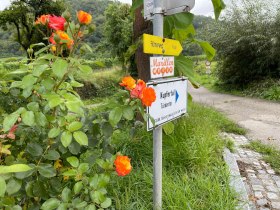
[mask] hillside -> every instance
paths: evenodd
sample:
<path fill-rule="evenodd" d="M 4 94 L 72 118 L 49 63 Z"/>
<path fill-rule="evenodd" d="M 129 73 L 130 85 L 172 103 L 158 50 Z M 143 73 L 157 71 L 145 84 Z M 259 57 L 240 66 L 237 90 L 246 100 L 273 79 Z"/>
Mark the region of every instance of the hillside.
<path fill-rule="evenodd" d="M 96 30 L 95 33 L 88 37 L 86 41 L 91 45 L 95 47 L 97 43 L 99 43 L 102 38 L 102 26 L 105 20 L 104 13 L 105 10 L 109 4 L 113 2 L 114 1 L 108 0 L 93 0 L 95 1 L 89 0 L 65 0 L 65 6 L 74 16 L 77 10 L 82 10 L 86 11 L 93 15 L 93 22 L 96 26 Z M 25 52 L 20 49 L 20 45 L 15 42 L 13 36 L 10 31 L 13 29 L 9 29 L 9 32 L 0 29 L 0 46 L 1 44 L 0 53 L 0 57 L 21 56 L 25 56 Z"/>

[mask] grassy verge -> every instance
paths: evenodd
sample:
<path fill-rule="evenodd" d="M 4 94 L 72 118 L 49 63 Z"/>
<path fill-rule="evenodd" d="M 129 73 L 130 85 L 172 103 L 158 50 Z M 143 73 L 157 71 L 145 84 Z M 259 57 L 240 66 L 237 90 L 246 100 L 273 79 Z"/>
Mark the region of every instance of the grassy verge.
<path fill-rule="evenodd" d="M 115 93 L 119 90 L 119 82 L 120 82 L 123 75 L 124 75 L 124 71 L 119 67 L 111 67 L 113 68 L 98 70 L 94 70 L 94 71 L 87 74 L 81 73 L 77 75 L 76 76 L 77 80 L 82 81 L 80 82 L 84 83 L 84 87 L 76 89 L 83 99 L 88 100 L 90 101 L 85 103 L 91 103 L 93 99 L 95 103 L 101 100 L 105 97 L 107 97 L 114 94 Z"/>
<path fill-rule="evenodd" d="M 267 145 L 263 144 L 259 141 L 252 141 L 249 146 L 246 146 L 246 148 L 248 148 L 260 153 L 263 155 L 263 159 L 268 163 L 269 163 L 274 170 L 279 174 L 280 174 L 280 151 L 275 149 L 274 147 Z"/>
<path fill-rule="evenodd" d="M 194 71 L 195 69 L 195 78 L 197 82 L 208 89 L 216 92 L 232 94 L 233 95 L 252 97 L 270 100 L 275 101 L 280 101 L 280 83 L 279 79 L 276 79 L 266 78 L 260 81 L 253 82 L 242 89 L 235 88 L 227 86 L 222 85 L 219 81 L 216 75 L 216 70 L 217 62 L 212 62 L 211 68 L 211 72 L 212 72 L 210 75 L 206 74 L 206 70 L 205 61 L 198 61 L 195 66 Z"/>
<path fill-rule="evenodd" d="M 189 116 L 181 119 L 175 122 L 175 132 L 171 135 L 164 135 L 163 140 L 163 209 L 178 210 L 186 210 L 191 209 L 195 210 L 224 209 L 235 209 L 236 203 L 233 193 L 229 186 L 229 176 L 227 168 L 222 159 L 222 153 L 225 143 L 220 139 L 219 134 L 220 130 L 231 132 L 235 131 L 239 133 L 240 129 L 220 114 L 213 110 L 193 103 L 190 107 Z M 119 151 L 131 157 L 133 168 L 131 175 L 120 179 L 115 179 L 111 191 L 116 199 L 116 209 L 122 210 L 137 209 L 137 210 L 152 209 L 152 134 L 147 132 L 143 128 L 137 127 L 132 130 L 128 127 L 126 132 L 119 133 L 115 133 L 113 140 Z M 130 135 L 134 132 L 133 136 Z"/>

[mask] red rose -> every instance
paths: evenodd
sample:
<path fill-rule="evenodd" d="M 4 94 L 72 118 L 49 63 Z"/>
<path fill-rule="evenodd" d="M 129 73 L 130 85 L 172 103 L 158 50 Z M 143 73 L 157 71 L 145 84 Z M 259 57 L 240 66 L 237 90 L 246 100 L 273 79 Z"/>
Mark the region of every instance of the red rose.
<path fill-rule="evenodd" d="M 57 31 L 58 30 L 64 31 L 64 25 L 66 22 L 66 20 L 62 17 L 54 16 L 50 16 L 49 18 L 48 27 L 52 29 Z"/>

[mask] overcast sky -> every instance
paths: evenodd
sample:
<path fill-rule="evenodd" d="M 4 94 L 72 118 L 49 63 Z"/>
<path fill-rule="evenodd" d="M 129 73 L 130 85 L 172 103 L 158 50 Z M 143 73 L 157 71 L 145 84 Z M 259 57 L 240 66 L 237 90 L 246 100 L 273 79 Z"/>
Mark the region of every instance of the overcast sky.
<path fill-rule="evenodd" d="M 213 8 L 210 0 L 196 0 L 196 4 L 193 10 L 191 11 L 195 14 L 198 14 L 202 15 L 211 16 L 213 15 Z M 0 10 L 2 10 L 8 6 L 11 0 L 0 0 Z M 132 0 L 118 0 L 122 2 L 131 4 Z"/>

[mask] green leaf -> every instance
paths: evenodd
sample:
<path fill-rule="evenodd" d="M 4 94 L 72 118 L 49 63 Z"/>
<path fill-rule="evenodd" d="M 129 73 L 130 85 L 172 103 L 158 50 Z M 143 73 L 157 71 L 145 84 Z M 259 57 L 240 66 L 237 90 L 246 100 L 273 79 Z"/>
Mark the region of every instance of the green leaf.
<path fill-rule="evenodd" d="M 42 175 L 44 177 L 48 178 L 55 177 L 56 175 L 56 171 L 52 165 L 50 164 L 41 164 L 38 166 L 38 170 L 41 176 Z"/>
<path fill-rule="evenodd" d="M 5 117 L 3 124 L 3 128 L 4 132 L 5 132 L 9 131 L 14 124 L 15 124 L 19 117 L 19 114 L 17 113 L 13 113 Z"/>
<path fill-rule="evenodd" d="M 109 115 L 109 121 L 113 127 L 114 126 L 117 125 L 117 124 L 121 119 L 123 112 L 122 114 L 122 109 L 118 107 L 117 107 L 111 111 Z"/>
<path fill-rule="evenodd" d="M 32 92 L 32 86 L 30 87 L 28 87 L 22 91 L 22 96 L 25 98 L 27 98 L 31 96 Z"/>
<path fill-rule="evenodd" d="M 169 122 L 169 123 L 163 125 L 163 129 L 166 135 L 171 135 L 174 131 L 175 127 L 173 122 Z"/>
<path fill-rule="evenodd" d="M 88 171 L 89 169 L 89 164 L 87 163 L 81 163 L 78 168 L 78 170 L 80 173 L 84 173 Z"/>
<path fill-rule="evenodd" d="M 57 137 L 60 133 L 60 128 L 53 128 L 49 131 L 48 136 L 49 138 L 53 138 Z"/>
<path fill-rule="evenodd" d="M 24 89 L 32 87 L 36 82 L 37 80 L 37 78 L 31 75 L 27 75 L 23 77 L 22 82 L 22 86 L 20 86 Z"/>
<path fill-rule="evenodd" d="M 71 166 L 77 168 L 79 165 L 79 161 L 77 157 L 73 156 L 69 157 L 68 156 L 67 160 L 70 164 Z"/>
<path fill-rule="evenodd" d="M 6 183 L 3 177 L 0 176 L 0 197 L 4 197 L 6 190 Z"/>
<path fill-rule="evenodd" d="M 30 111 L 37 112 L 39 109 L 39 104 L 36 102 L 32 102 L 28 104 L 27 103 L 27 107 Z"/>
<path fill-rule="evenodd" d="M 28 171 L 23 172 L 19 172 L 15 173 L 15 177 L 18 179 L 22 179 L 21 180 L 25 179 L 33 174 L 35 170 L 33 169 Z"/>
<path fill-rule="evenodd" d="M 49 150 L 45 156 L 44 154 L 44 158 L 50 160 L 58 160 L 60 157 L 60 155 L 57 151 L 53 150 Z"/>
<path fill-rule="evenodd" d="M 96 174 L 92 177 L 90 177 L 89 181 L 90 187 L 92 187 L 96 189 L 98 185 L 98 182 L 99 178 L 98 174 Z"/>
<path fill-rule="evenodd" d="M 222 10 L 225 9 L 225 5 L 226 6 L 224 2 L 222 1 L 224 0 L 212 0 L 213 8 L 214 6 L 215 19 L 217 20 L 219 17 Z"/>
<path fill-rule="evenodd" d="M 32 169 L 31 167 L 25 164 L 13 164 L 15 165 L 7 166 L 0 166 L 0 174 L 4 174 L 17 172 L 21 172 L 28 171 Z"/>
<path fill-rule="evenodd" d="M 47 90 L 52 90 L 55 84 L 55 81 L 54 80 L 50 78 L 48 78 L 44 79 L 41 83 L 43 87 L 44 86 Z"/>
<path fill-rule="evenodd" d="M 197 39 L 193 41 L 198 44 L 199 44 L 205 53 L 207 57 L 208 60 L 210 61 L 214 58 L 216 54 L 216 50 L 211 46 L 211 44 L 205 41 L 197 40 Z"/>
<path fill-rule="evenodd" d="M 70 145 L 69 144 L 68 148 L 71 153 L 71 154 L 76 155 L 78 155 L 80 153 L 81 149 L 81 145 L 75 141 L 72 141 Z"/>
<path fill-rule="evenodd" d="M 134 117 L 134 112 L 132 108 L 133 107 L 127 106 L 129 107 L 125 107 L 123 111 L 123 115 L 125 119 L 126 118 L 128 120 L 132 120 Z"/>
<path fill-rule="evenodd" d="M 22 120 L 22 122 L 26 125 L 31 126 L 35 125 L 35 116 L 33 112 L 34 111 L 27 111 L 21 114 Z"/>
<path fill-rule="evenodd" d="M 81 145 L 87 146 L 88 144 L 88 138 L 86 134 L 84 132 L 80 131 L 75 131 L 73 135 L 75 140 Z"/>
<path fill-rule="evenodd" d="M 110 198 L 106 198 L 106 200 L 105 201 L 101 203 L 101 207 L 103 208 L 107 208 L 111 206 L 112 204 L 112 200 Z"/>
<path fill-rule="evenodd" d="M 42 210 L 51 210 L 55 209 L 60 205 L 60 201 L 58 199 L 54 198 L 51 198 L 49 199 L 43 203 L 43 205 L 41 207 Z"/>
<path fill-rule="evenodd" d="M 40 144 L 34 143 L 29 143 L 26 148 L 26 151 L 33 156 L 37 157 L 42 155 L 43 153 L 43 149 Z"/>
<path fill-rule="evenodd" d="M 11 195 L 19 191 L 22 185 L 22 181 L 15 179 L 10 179 L 8 183 L 7 184 L 7 191 L 8 195 Z"/>
<path fill-rule="evenodd" d="M 81 122 L 75 121 L 76 122 L 72 122 L 68 127 L 68 129 L 71 133 L 72 132 L 79 130 L 81 127 L 82 129 L 83 124 Z"/>
<path fill-rule="evenodd" d="M 72 136 L 71 132 L 67 131 L 66 131 L 62 133 L 61 138 L 61 142 L 64 147 L 67 147 L 71 144 L 72 140 Z"/>
<path fill-rule="evenodd" d="M 35 120 L 36 124 L 42 127 L 45 127 L 47 123 L 47 119 L 45 115 L 41 112 L 35 112 Z"/>
<path fill-rule="evenodd" d="M 72 87 L 77 87 L 75 88 L 79 87 L 83 87 L 85 85 L 76 81 L 71 81 L 70 83 Z"/>
<path fill-rule="evenodd" d="M 102 192 L 101 192 L 97 190 L 94 190 L 96 191 L 92 191 L 90 194 L 90 198 L 91 196 L 92 201 L 98 204 L 99 204 L 103 203 L 106 199 Z"/>
<path fill-rule="evenodd" d="M 66 107 L 68 108 L 70 112 L 72 112 L 83 115 L 84 113 L 83 108 L 82 110 L 83 104 L 79 101 L 69 101 L 65 103 Z"/>
<path fill-rule="evenodd" d="M 52 95 L 48 97 L 49 103 L 48 103 L 50 108 L 53 108 L 63 103 L 64 101 L 65 100 L 58 95 Z"/>
<path fill-rule="evenodd" d="M 63 173 L 64 176 L 76 176 L 77 174 L 77 170 L 71 169 Z"/>
<path fill-rule="evenodd" d="M 194 86 L 199 87 L 199 84 L 197 84 L 194 77 L 193 62 L 193 61 L 186 57 L 182 55 L 175 57 L 175 70 L 177 75 L 183 75 L 187 77 L 188 77 L 189 80 Z"/>
<path fill-rule="evenodd" d="M 68 208 L 68 204 L 66 203 L 61 203 L 57 209 L 58 210 L 67 210 Z"/>
<path fill-rule="evenodd" d="M 101 129 L 103 134 L 105 138 L 110 138 L 112 135 L 114 131 L 114 129 L 110 123 L 106 122 L 104 123 L 102 123 Z M 99 127 L 98 129 L 97 127 L 98 131 L 95 132 L 98 133 L 100 132 Z"/>
<path fill-rule="evenodd" d="M 173 35 L 175 29 L 176 30 L 183 31 L 188 30 L 188 27 L 192 24 L 194 16 L 192 13 L 178 13 L 178 14 L 167 16 L 164 19 L 164 36 L 167 37 Z"/>
<path fill-rule="evenodd" d="M 70 201 L 72 197 L 72 193 L 71 190 L 67 187 L 65 187 L 62 192 L 61 197 L 64 202 L 69 202 Z"/>
<path fill-rule="evenodd" d="M 32 73 L 35 77 L 39 77 L 49 66 L 46 64 L 42 65 L 38 65 L 34 66 L 34 69 Z"/>
<path fill-rule="evenodd" d="M 79 182 L 77 182 L 74 186 L 74 191 L 75 195 L 79 193 L 80 193 L 80 192 L 83 187 L 83 182 L 81 181 Z"/>
<path fill-rule="evenodd" d="M 92 204 L 88 206 L 84 209 L 87 210 L 96 210 L 96 209 L 95 205 Z"/>
<path fill-rule="evenodd" d="M 60 79 L 62 79 L 64 75 L 65 75 L 67 71 L 68 65 L 67 61 L 60 58 L 58 58 L 53 64 L 52 69 L 54 74 Z"/>
<path fill-rule="evenodd" d="M 12 83 L 10 87 L 11 88 L 15 88 L 22 87 L 22 81 L 16 81 L 12 82 Z"/>
<path fill-rule="evenodd" d="M 85 201 L 83 201 L 75 205 L 75 208 L 80 209 L 82 208 L 83 210 L 84 208 L 85 207 L 87 206 L 87 202 Z"/>
<path fill-rule="evenodd" d="M 33 189 L 34 181 L 30 181 L 26 183 L 25 188 L 26 195 L 30 197 L 34 197 L 33 193 Z"/>
<path fill-rule="evenodd" d="M 192 38 L 195 34 L 196 33 L 195 30 L 194 26 L 192 24 L 190 25 L 185 29 L 183 30 L 178 30 L 174 29 L 173 32 L 173 36 L 174 38 L 182 43 L 184 41 L 188 38 Z"/>

